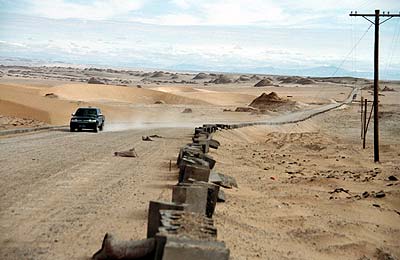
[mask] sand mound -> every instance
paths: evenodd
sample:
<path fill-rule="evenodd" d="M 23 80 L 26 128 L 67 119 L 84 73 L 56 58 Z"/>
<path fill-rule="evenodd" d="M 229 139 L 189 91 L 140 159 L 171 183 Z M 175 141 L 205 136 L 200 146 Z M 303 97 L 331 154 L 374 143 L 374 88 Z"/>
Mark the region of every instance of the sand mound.
<path fill-rule="evenodd" d="M 273 86 L 273 84 L 271 80 L 272 79 L 266 78 L 264 79 L 263 79 L 254 85 L 254 87 L 260 87 L 269 86 Z"/>
<path fill-rule="evenodd" d="M 207 79 L 209 76 L 205 73 L 198 73 L 194 78 L 193 76 L 193 80 L 198 80 Z"/>
<path fill-rule="evenodd" d="M 278 96 L 275 92 L 271 92 L 270 94 L 262 93 L 261 96 L 258 97 L 251 102 L 250 106 L 255 107 L 257 107 L 267 105 L 274 102 L 284 102 L 284 100 Z"/>
<path fill-rule="evenodd" d="M 251 80 L 249 76 L 245 75 L 241 75 L 238 79 L 235 80 L 235 82 L 246 82 Z"/>
<path fill-rule="evenodd" d="M 151 76 L 152 78 L 163 77 L 165 76 L 165 73 L 162 71 L 155 71 Z"/>
<path fill-rule="evenodd" d="M 92 77 L 88 80 L 88 84 L 105 84 L 105 83 L 94 77 Z"/>
<path fill-rule="evenodd" d="M 138 104 L 153 104 L 158 101 L 162 100 L 167 104 L 207 104 L 207 102 L 194 99 L 188 97 L 184 97 L 164 92 L 140 88 L 134 88 L 109 85 L 99 85 L 68 84 L 59 86 L 51 88 L 52 92 L 58 96 L 59 98 L 69 100 L 91 102 L 124 102 Z"/>
<path fill-rule="evenodd" d="M 212 83 L 217 84 L 227 84 L 232 83 L 232 80 L 228 77 L 226 75 L 220 74 L 218 78 L 212 81 Z"/>
<path fill-rule="evenodd" d="M 280 97 L 274 92 L 268 93 L 270 94 L 263 93 L 258 97 L 252 101 L 249 105 L 251 107 L 257 108 L 261 111 L 289 110 L 293 110 L 295 108 L 295 104 L 296 102 L 286 99 Z"/>
<path fill-rule="evenodd" d="M 386 86 L 381 90 L 383 91 L 392 92 L 396 91 L 394 89 Z"/>
<path fill-rule="evenodd" d="M 256 75 L 252 75 L 251 78 L 253 80 L 260 80 L 261 78 L 260 77 Z"/>
<path fill-rule="evenodd" d="M 315 84 L 315 81 L 309 78 L 305 78 L 296 76 L 289 76 L 287 77 L 279 77 L 278 80 L 280 80 L 280 83 L 285 84 L 300 84 L 302 85 Z"/>
<path fill-rule="evenodd" d="M 237 107 L 235 110 L 235 112 L 255 112 L 256 110 L 255 108 L 249 107 Z"/>

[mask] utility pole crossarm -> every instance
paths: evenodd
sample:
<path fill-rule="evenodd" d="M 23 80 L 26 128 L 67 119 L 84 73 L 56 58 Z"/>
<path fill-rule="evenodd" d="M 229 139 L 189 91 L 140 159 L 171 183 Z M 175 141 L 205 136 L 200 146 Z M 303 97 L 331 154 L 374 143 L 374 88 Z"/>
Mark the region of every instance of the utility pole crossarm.
<path fill-rule="evenodd" d="M 362 14 L 354 13 L 350 13 L 349 16 L 361 16 L 370 17 L 374 17 L 377 15 L 373 14 Z M 379 14 L 380 17 L 400 17 L 400 14 Z"/>

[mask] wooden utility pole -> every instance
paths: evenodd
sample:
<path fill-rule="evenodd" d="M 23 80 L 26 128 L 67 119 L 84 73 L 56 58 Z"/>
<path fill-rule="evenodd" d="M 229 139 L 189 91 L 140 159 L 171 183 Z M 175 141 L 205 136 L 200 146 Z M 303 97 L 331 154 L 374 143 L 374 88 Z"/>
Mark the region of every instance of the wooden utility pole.
<path fill-rule="evenodd" d="M 363 115 L 363 98 L 362 95 L 360 100 L 361 114 L 361 139 L 363 139 L 364 132 L 364 128 Z"/>
<path fill-rule="evenodd" d="M 379 87 L 379 27 L 380 25 L 394 17 L 400 17 L 400 13 L 398 14 L 390 14 L 389 12 L 380 14 L 380 10 L 375 10 L 375 14 L 360 14 L 351 12 L 349 16 L 360 16 L 364 18 L 370 22 L 375 25 L 375 33 L 374 56 L 374 98 L 373 102 L 374 116 L 374 161 L 379 163 L 379 130 L 378 107 L 379 101 L 378 103 Z M 381 22 L 380 21 L 380 17 L 388 17 Z M 375 18 L 374 22 L 367 17 L 373 17 Z"/>
<path fill-rule="evenodd" d="M 364 112 L 363 125 L 363 149 L 365 149 L 366 143 L 367 126 L 367 99 L 365 99 L 365 103 L 364 108 L 365 108 Z"/>

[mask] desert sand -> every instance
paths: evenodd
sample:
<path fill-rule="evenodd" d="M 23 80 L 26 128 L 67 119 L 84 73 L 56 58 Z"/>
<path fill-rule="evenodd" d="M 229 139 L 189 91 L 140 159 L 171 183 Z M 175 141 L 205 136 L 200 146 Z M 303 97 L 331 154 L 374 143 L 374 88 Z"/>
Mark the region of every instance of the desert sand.
<path fill-rule="evenodd" d="M 0 137 L 1 184 L 0 203 L 0 259 L 88 259 L 99 247 L 104 233 L 112 231 L 124 239 L 140 239 L 145 236 L 146 214 L 149 200 L 170 199 L 171 186 L 176 182 L 177 169 L 168 172 L 169 160 L 175 160 L 179 147 L 190 141 L 193 127 L 208 123 L 226 123 L 264 121 L 282 115 L 311 109 L 345 100 L 354 87 L 361 88 L 356 101 L 362 96 L 372 101 L 371 81 L 351 78 L 306 78 L 257 75 L 194 73 L 158 72 L 100 69 L 83 69 L 55 67 L 1 67 L 0 90 L 0 130 L 48 125 L 62 127 L 35 133 Z M 231 251 L 231 259 L 400 259 L 399 241 L 400 233 L 400 103 L 400 84 L 396 82 L 381 82 L 381 88 L 387 87 L 380 97 L 381 163 L 373 163 L 372 121 L 367 136 L 367 148 L 362 150 L 360 135 L 360 109 L 358 101 L 298 123 L 273 126 L 255 126 L 238 129 L 219 131 L 214 137 L 222 143 L 219 149 L 211 152 L 218 162 L 217 171 L 237 178 L 239 187 L 226 191 L 227 202 L 218 204 L 215 216 L 219 240 L 224 240 Z M 80 106 L 95 106 L 101 108 L 106 117 L 105 131 L 101 133 L 69 133 L 67 128 L 71 114 Z M 274 91 L 281 102 L 278 108 L 268 103 L 245 112 L 233 112 L 238 107 L 249 108 L 252 101 L 263 94 L 267 95 Z M 113 158 L 113 152 L 133 147 L 138 152 L 138 158 Z M 153 142 L 141 142 L 141 135 L 158 134 L 165 137 Z M 268 78 L 267 86 L 253 87 L 264 78 Z M 95 77 L 101 84 L 87 84 L 90 77 Z M 181 113 L 189 107 L 192 113 Z"/>

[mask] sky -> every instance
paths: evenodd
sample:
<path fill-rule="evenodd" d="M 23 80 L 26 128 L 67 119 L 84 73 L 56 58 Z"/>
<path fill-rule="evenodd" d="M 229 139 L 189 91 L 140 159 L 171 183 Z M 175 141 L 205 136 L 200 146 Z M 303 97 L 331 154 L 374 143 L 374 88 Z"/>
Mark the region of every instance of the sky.
<path fill-rule="evenodd" d="M 371 24 L 361 17 L 348 17 L 351 11 L 362 13 L 373 13 L 375 9 L 399 14 L 400 8 L 399 0 L 249 0 L 86 0 L 0 0 L 0 63 L 10 58 L 28 59 L 46 62 L 60 62 L 85 65 L 180 70 L 201 70 L 214 71 L 329 76 L 333 74 L 371 77 L 373 69 L 373 45 L 374 27 L 369 28 Z M 382 79 L 400 79 L 400 18 L 394 18 L 382 24 L 380 32 L 381 56 L 380 67 Z"/>

